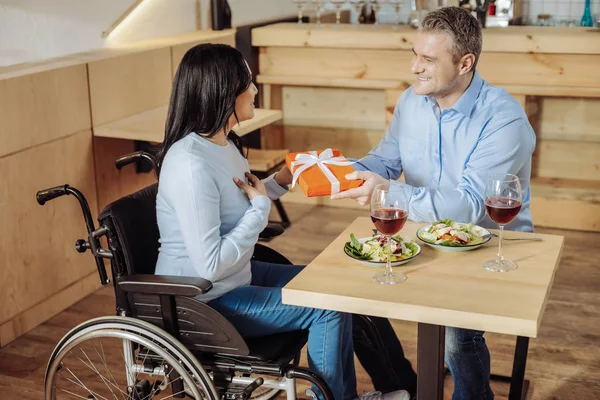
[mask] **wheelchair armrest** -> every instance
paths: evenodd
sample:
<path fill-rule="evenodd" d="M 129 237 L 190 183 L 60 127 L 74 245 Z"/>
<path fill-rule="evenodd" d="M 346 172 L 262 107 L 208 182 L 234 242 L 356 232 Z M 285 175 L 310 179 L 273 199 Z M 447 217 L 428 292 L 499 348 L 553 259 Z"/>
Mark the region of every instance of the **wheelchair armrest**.
<path fill-rule="evenodd" d="M 120 278 L 117 282 L 118 287 L 125 292 L 129 292 L 149 294 L 167 295 L 193 297 L 206 293 L 212 289 L 212 282 L 198 277 L 171 276 L 161 275 L 139 274 L 129 276 Z"/>

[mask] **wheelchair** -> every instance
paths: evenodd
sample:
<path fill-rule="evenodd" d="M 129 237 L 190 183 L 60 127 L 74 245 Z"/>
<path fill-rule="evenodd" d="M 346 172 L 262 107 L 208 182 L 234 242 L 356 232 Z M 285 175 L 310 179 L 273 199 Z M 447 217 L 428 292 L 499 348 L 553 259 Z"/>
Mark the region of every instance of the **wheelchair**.
<path fill-rule="evenodd" d="M 296 379 L 304 380 L 317 389 L 325 400 L 333 400 L 332 392 L 324 380 L 306 368 L 299 367 L 300 353 L 308 339 L 308 330 L 299 330 L 245 340 L 225 317 L 194 297 L 212 290 L 212 282 L 201 278 L 153 275 L 158 255 L 159 233 L 156 218 L 156 199 L 158 184 L 154 184 L 106 205 L 98 217 L 99 225 L 96 229 L 86 198 L 79 190 L 66 184 L 36 192 L 36 199 L 40 205 L 63 195 L 72 195 L 79 201 L 88 233 L 87 240 L 79 239 L 74 246 L 80 254 L 90 250 L 95 260 L 102 286 L 111 283 L 106 271 L 105 260 L 109 262 L 116 301 L 116 315 L 92 319 L 75 327 L 59 341 L 49 359 L 44 380 L 45 400 L 54 400 L 66 398 L 147 400 L 151 399 L 190 398 L 201 400 L 236 399 L 270 400 L 285 392 L 288 400 L 296 399 Z M 393 371 L 385 348 L 374 323 L 367 316 L 359 316 L 353 339 L 378 352 L 383 370 Z M 281 264 L 292 264 L 288 259 L 272 249 L 257 242 L 252 259 Z M 142 151 L 122 156 L 114 162 L 118 169 L 139 159 L 149 161 L 156 170 L 153 157 Z M 310 388 L 304 393 L 314 399 L 318 396 Z M 106 241 L 106 248 L 102 246 L 101 239 Z"/>
<path fill-rule="evenodd" d="M 158 184 L 154 184 L 107 205 L 98 217 L 99 227 L 95 227 L 87 201 L 80 191 L 67 184 L 39 191 L 35 197 L 40 205 L 61 196 L 72 195 L 79 201 L 88 233 L 88 240 L 76 240 L 75 248 L 80 253 L 90 250 L 94 257 L 102 286 L 110 283 L 103 260 L 109 260 L 116 299 L 116 316 L 91 319 L 74 328 L 59 341 L 48 362 L 44 384 L 46 400 L 69 398 L 142 400 L 166 398 L 221 399 L 273 399 L 285 390 L 288 399 L 296 399 L 296 379 L 302 379 L 314 385 L 326 400 L 334 400 L 330 390 L 322 379 L 307 369 L 299 366 L 300 352 L 308 340 L 308 331 L 300 330 L 245 340 L 228 320 L 209 306 L 194 298 L 211 290 L 212 283 L 201 278 L 153 275 L 158 254 L 159 238 L 155 207 Z M 292 264 L 283 255 L 257 242 L 252 259 L 284 264 Z M 129 155 L 116 161 L 118 169 L 137 157 Z M 316 399 L 316 394 L 307 388 L 306 393 Z M 102 247 L 101 238 L 106 238 L 107 248 Z"/>

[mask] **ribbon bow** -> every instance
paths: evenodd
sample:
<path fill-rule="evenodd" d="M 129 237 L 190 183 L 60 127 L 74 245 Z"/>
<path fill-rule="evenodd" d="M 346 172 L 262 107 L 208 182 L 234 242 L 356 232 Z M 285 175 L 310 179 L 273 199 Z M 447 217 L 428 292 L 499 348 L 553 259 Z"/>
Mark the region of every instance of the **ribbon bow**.
<path fill-rule="evenodd" d="M 294 187 L 301 173 L 316 164 L 322 170 L 324 174 L 331 183 L 332 187 L 331 194 L 335 194 L 340 192 L 340 183 L 339 181 L 326 165 L 348 166 L 354 163 L 354 162 L 347 161 L 345 157 L 334 157 L 332 149 L 328 148 L 319 154 L 318 156 L 316 151 L 311 151 L 307 153 L 301 153 L 296 155 L 295 160 L 291 164 L 291 172 L 293 173 L 292 188 Z"/>

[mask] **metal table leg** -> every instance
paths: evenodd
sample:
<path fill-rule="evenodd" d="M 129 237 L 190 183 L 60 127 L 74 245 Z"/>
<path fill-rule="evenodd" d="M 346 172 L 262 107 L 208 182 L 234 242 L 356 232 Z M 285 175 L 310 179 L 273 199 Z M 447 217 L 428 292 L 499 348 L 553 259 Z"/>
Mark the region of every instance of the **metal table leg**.
<path fill-rule="evenodd" d="M 417 391 L 419 400 L 443 400 L 444 374 L 445 327 L 431 324 L 419 323 L 418 330 L 417 369 Z"/>
<path fill-rule="evenodd" d="M 513 365 L 509 395 L 509 400 L 520 400 L 525 398 L 529 384 L 529 382 L 524 380 L 529 342 L 529 338 L 520 336 L 518 336 L 517 340 Z"/>

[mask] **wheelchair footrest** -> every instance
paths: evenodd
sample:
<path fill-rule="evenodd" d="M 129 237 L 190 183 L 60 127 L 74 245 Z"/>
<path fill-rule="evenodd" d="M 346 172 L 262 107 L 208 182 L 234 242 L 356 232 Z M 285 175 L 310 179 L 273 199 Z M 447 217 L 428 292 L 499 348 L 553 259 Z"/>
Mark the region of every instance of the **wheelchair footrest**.
<path fill-rule="evenodd" d="M 252 382 L 248 385 L 243 385 L 231 383 L 227 386 L 225 393 L 224 399 L 229 400 L 246 400 L 250 398 L 253 391 L 260 387 L 264 382 L 263 378 L 259 377 Z"/>

